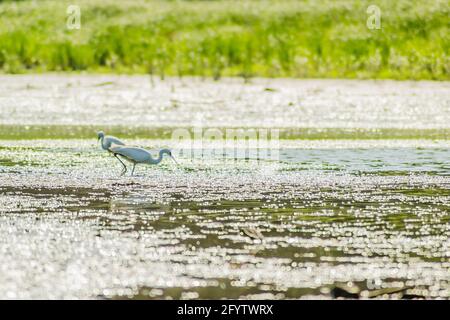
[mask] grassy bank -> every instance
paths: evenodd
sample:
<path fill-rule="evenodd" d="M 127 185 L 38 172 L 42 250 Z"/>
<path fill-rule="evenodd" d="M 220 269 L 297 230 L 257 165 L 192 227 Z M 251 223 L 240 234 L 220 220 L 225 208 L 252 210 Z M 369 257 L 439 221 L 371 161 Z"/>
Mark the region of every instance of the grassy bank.
<path fill-rule="evenodd" d="M 167 75 L 198 75 L 218 78 L 222 76 L 317 77 L 420 79 L 450 80 L 450 44 L 449 1 L 402 1 L 380 0 L 376 1 L 381 11 L 381 30 L 367 28 L 367 8 L 373 1 L 346 0 L 338 1 L 325 0 L 309 1 L 142 1 L 112 1 L 88 0 L 82 1 L 0 1 L 0 71 L 7 73 L 58 71 L 80 71 L 129 73 L 133 72 L 154 74 L 163 77 Z M 68 4 L 78 4 L 81 9 L 81 30 L 69 30 L 66 26 L 67 15 L 66 11 Z"/>

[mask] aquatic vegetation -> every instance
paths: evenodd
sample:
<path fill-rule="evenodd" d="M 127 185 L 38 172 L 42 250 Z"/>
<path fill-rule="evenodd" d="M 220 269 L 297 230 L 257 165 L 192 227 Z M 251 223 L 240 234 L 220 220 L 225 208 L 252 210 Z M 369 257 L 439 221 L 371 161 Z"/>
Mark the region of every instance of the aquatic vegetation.
<path fill-rule="evenodd" d="M 253 80 L 248 83 L 236 79 L 217 82 L 172 79 L 149 81 L 147 77 L 77 76 L 1 76 L 0 107 L 0 298 L 180 298 L 187 299 L 236 298 L 263 299 L 303 298 L 448 298 L 450 294 L 450 186 L 449 91 L 445 82 L 397 82 L 298 80 Z M 276 145 L 260 148 L 256 156 L 238 152 L 206 138 L 197 152 L 184 152 L 192 147 L 191 141 L 175 141 L 171 139 L 172 130 L 210 125 L 224 130 L 233 123 L 244 128 L 280 128 L 280 139 Z M 120 176 L 121 165 L 101 147 L 97 132 L 100 128 L 123 139 L 126 143 L 155 151 L 170 146 L 180 165 L 165 161 L 157 166 L 142 166 L 135 176 Z M 235 147 L 242 150 L 248 147 L 246 139 L 236 141 Z M 268 152 L 276 149 L 278 157 L 274 159 Z M 193 114 L 202 114 L 204 118 L 192 119 Z"/>
<path fill-rule="evenodd" d="M 256 76 L 281 77 L 383 78 L 408 79 L 449 79 L 449 49 L 448 2 L 444 0 L 426 1 L 401 1 L 379 0 L 377 4 L 382 12 L 382 29 L 369 30 L 366 26 L 368 15 L 366 11 L 371 2 L 354 0 L 340 1 L 321 0 L 317 1 L 186 1 L 115 1 L 85 0 L 76 2 L 81 8 L 81 30 L 66 29 L 66 9 L 71 1 L 22 1 L 18 2 L 4 1 L 0 2 L 0 69 L 7 73 L 17 73 L 43 71 L 90 71 L 97 72 L 146 73 L 163 78 L 168 75 L 180 76 L 193 75 L 208 77 L 239 76 L 246 79 Z"/>
<path fill-rule="evenodd" d="M 142 167 L 140 175 L 132 177 L 119 177 L 120 165 L 90 140 L 18 140 L 2 141 L 1 158 L 13 160 L 14 166 L 0 162 L 2 183 L 0 187 L 0 251 L 2 255 L 0 281 L 0 296 L 22 298 L 91 298 L 95 297 L 174 298 L 298 298 L 312 296 L 331 297 L 336 294 L 335 284 L 352 282 L 357 284 L 362 296 L 394 295 L 398 293 L 413 297 L 448 297 L 450 288 L 448 273 L 449 265 L 450 180 L 447 166 L 450 148 L 391 148 L 388 141 L 379 149 L 341 148 L 339 140 L 329 140 L 327 149 L 302 148 L 302 140 L 281 151 L 282 162 L 275 164 L 270 161 L 250 162 L 240 158 L 233 161 L 205 158 L 197 159 L 179 158 L 180 168 L 174 165 Z M 390 167 L 405 174 L 378 175 Z M 339 171 L 322 166 L 324 162 L 333 164 Z M 374 156 L 379 166 L 370 166 Z M 411 173 L 411 163 L 415 163 L 415 171 Z"/>
<path fill-rule="evenodd" d="M 129 76 L 43 75 L 37 76 L 20 75 L 16 76 L 0 76 L 1 85 L 0 90 L 0 139 L 89 139 L 100 129 L 119 138 L 170 139 L 175 129 L 185 128 L 193 139 L 193 128 L 201 128 L 205 132 L 210 128 L 217 128 L 225 135 L 227 129 L 276 129 L 281 140 L 316 140 L 343 139 L 347 140 L 376 139 L 406 140 L 411 139 L 450 140 L 450 91 L 446 82 L 410 82 L 386 81 L 255 79 L 245 84 L 240 79 L 225 79 L 219 82 L 206 81 L 196 78 L 183 79 L 169 78 L 151 83 L 146 76 Z M 265 91 L 269 84 L 275 91 Z M 106 82 L 114 83 L 106 86 L 97 85 Z M 172 100 L 177 100 L 177 108 L 173 107 Z"/>

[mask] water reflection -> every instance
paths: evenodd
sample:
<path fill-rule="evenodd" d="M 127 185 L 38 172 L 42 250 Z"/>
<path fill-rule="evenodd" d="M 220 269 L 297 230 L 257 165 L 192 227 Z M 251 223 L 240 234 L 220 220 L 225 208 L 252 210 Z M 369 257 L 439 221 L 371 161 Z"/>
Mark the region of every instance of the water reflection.
<path fill-rule="evenodd" d="M 0 165 L 2 178 L 0 197 L 0 251 L 1 255 L 0 296 L 6 297 L 10 294 L 23 298 L 51 297 L 162 298 L 284 298 L 331 297 L 336 284 L 353 282 L 362 290 L 410 286 L 409 292 L 428 297 L 448 297 L 450 288 L 449 240 L 450 200 L 448 165 L 449 150 L 441 148 L 427 149 L 282 149 L 279 163 L 238 159 L 181 159 L 181 169 L 168 164 L 157 167 L 141 167 L 137 177 L 119 177 L 112 158 L 83 142 L 75 148 L 89 152 L 67 152 L 75 147 L 67 142 L 57 149 L 41 148 L 20 152 L 13 146 L 2 150 L 2 158 L 11 159 L 15 164 Z M 259 232 L 263 238 L 248 236 L 253 232 Z"/>

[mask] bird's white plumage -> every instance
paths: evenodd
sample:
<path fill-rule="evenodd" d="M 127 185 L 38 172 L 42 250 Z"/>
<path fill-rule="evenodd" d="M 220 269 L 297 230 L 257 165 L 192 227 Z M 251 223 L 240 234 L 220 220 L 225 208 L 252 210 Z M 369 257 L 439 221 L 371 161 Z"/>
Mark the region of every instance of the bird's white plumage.
<path fill-rule="evenodd" d="M 116 145 L 126 145 L 122 141 L 115 137 L 111 136 L 105 136 L 102 140 L 102 148 L 105 150 L 109 150 L 112 146 Z"/>
<path fill-rule="evenodd" d="M 98 139 L 101 141 L 101 145 L 102 149 L 109 151 L 110 148 L 115 145 L 126 145 L 121 140 L 113 136 L 111 136 L 105 135 L 103 131 L 98 131 L 100 132 L 97 132 Z"/>
<path fill-rule="evenodd" d="M 103 149 L 107 150 L 113 154 L 123 166 L 122 174 L 126 174 L 127 168 L 125 164 L 120 160 L 119 156 L 120 156 L 134 164 L 131 174 L 132 176 L 134 171 L 135 166 L 139 163 L 152 164 L 157 164 L 161 162 L 164 154 L 168 155 L 176 162 L 172 155 L 171 151 L 168 149 L 163 149 L 159 150 L 159 154 L 157 158 L 153 158 L 150 152 L 142 148 L 127 146 L 121 141 L 117 138 L 112 136 L 106 136 L 102 130 L 97 133 L 99 139 L 101 140 L 101 144 Z"/>
<path fill-rule="evenodd" d="M 136 147 L 112 146 L 110 149 L 110 151 L 123 157 L 128 160 L 132 162 L 139 163 L 149 162 L 153 159 L 152 158 L 150 154 L 147 150 L 140 148 Z"/>

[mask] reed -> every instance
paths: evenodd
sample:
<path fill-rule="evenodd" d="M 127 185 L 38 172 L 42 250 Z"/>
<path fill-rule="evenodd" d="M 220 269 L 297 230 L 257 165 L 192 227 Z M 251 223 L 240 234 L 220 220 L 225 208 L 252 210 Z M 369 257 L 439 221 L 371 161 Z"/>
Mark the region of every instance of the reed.
<path fill-rule="evenodd" d="M 81 9 L 81 30 L 69 30 L 66 25 L 68 1 L 0 1 L 0 70 L 5 73 L 76 71 L 124 73 L 147 73 L 162 77 L 169 75 L 173 76 L 196 75 L 218 79 L 223 76 L 237 76 L 248 78 L 256 76 L 269 77 L 384 78 L 450 80 L 450 42 L 448 1 L 403 1 L 377 0 L 383 16 L 380 30 L 369 30 L 366 25 L 367 16 L 366 9 L 373 1 L 348 0 L 282 1 L 159 1 L 117 1 L 85 0 L 77 1 Z"/>

